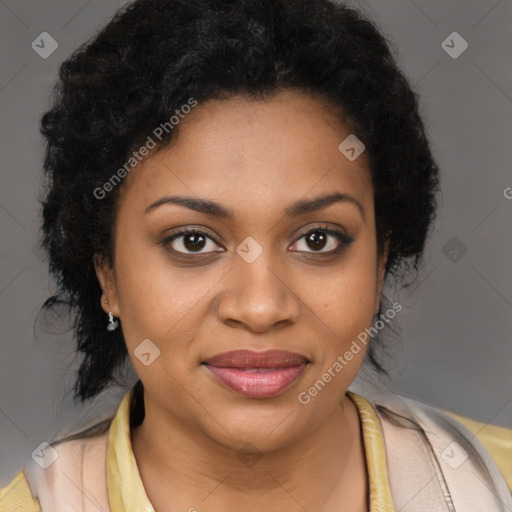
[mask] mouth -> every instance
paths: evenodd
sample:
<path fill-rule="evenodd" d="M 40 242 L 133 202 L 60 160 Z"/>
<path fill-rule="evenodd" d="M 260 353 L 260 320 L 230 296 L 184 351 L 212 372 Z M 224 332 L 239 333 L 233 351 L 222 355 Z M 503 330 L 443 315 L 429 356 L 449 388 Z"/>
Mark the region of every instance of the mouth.
<path fill-rule="evenodd" d="M 262 352 L 246 350 L 237 350 L 216 355 L 201 363 L 218 382 L 241 395 L 251 398 L 267 398 L 275 396 L 281 393 L 295 383 L 310 362 L 307 358 L 299 354 L 281 350 L 269 350 Z"/>

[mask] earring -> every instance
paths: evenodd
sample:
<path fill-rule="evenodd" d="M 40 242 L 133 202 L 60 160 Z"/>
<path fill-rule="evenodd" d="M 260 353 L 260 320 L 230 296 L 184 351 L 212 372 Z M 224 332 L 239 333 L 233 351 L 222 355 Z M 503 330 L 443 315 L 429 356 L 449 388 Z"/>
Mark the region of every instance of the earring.
<path fill-rule="evenodd" d="M 107 326 L 107 331 L 111 332 L 118 328 L 119 323 L 116 319 L 115 321 L 112 312 L 109 312 L 109 322 Z"/>

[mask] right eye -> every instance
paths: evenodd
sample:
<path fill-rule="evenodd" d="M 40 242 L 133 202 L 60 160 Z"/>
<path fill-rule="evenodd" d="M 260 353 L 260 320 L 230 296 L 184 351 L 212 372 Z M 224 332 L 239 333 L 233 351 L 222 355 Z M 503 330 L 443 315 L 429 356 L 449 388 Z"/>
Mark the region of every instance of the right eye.
<path fill-rule="evenodd" d="M 182 254 L 201 254 L 224 251 L 221 249 L 216 249 L 214 248 L 218 243 L 213 237 L 200 230 L 188 228 L 177 232 L 166 238 L 161 244 L 167 248 L 170 244 L 171 248 L 169 250 Z M 205 248 L 209 247 L 214 250 L 208 250 L 201 252 Z"/>

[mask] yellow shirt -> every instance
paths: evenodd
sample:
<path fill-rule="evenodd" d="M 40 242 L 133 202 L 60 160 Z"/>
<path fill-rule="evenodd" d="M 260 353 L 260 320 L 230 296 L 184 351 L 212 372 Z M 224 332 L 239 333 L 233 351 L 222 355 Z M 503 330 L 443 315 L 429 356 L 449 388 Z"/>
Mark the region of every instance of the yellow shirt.
<path fill-rule="evenodd" d="M 107 487 L 111 512 L 155 512 L 147 496 L 140 476 L 131 443 L 129 420 L 130 406 L 133 393 L 133 387 L 124 397 L 112 422 L 108 434 L 106 461 Z M 379 418 L 371 404 L 361 396 L 349 391 L 347 395 L 352 399 L 358 410 L 362 428 L 366 462 L 368 471 L 370 496 L 370 512 L 394 512 L 393 502 L 389 482 L 383 433 Z M 38 500 L 33 498 L 23 469 L 21 470 L 9 485 L 0 491 L 0 512 L 52 512 L 47 510 L 42 511 Z"/>

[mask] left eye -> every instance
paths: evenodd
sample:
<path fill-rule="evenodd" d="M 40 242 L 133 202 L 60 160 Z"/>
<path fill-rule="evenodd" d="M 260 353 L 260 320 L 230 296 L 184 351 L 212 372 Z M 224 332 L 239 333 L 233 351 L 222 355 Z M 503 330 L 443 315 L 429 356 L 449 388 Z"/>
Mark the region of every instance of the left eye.
<path fill-rule="evenodd" d="M 352 240 L 344 234 L 329 230 L 316 228 L 301 236 L 298 241 L 294 244 L 300 247 L 292 250 L 316 253 L 323 253 L 338 252 L 346 246 L 350 244 Z M 300 248 L 301 242 L 303 242 L 303 246 L 312 249 L 312 251 Z"/>

